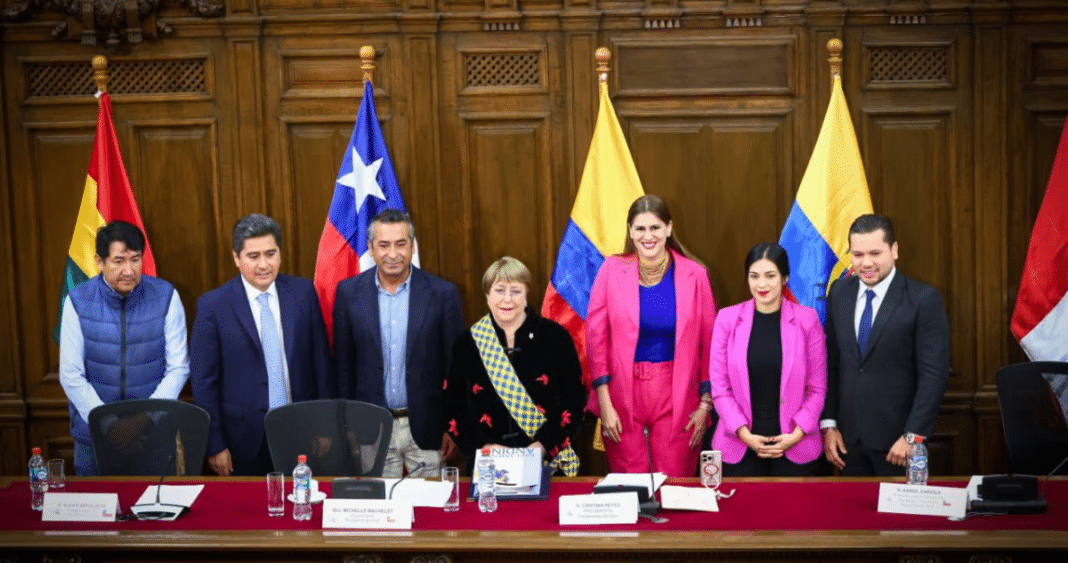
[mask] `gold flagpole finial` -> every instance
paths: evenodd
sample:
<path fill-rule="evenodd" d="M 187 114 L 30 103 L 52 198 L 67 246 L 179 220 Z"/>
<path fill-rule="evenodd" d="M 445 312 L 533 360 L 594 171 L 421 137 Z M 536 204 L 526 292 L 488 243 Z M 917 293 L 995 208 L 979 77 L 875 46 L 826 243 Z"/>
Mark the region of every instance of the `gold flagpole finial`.
<path fill-rule="evenodd" d="M 830 54 L 828 60 L 830 65 L 830 69 L 832 84 L 835 77 L 841 75 L 843 43 L 839 38 L 832 38 L 827 43 L 827 48 Z"/>
<path fill-rule="evenodd" d="M 108 64 L 106 57 L 99 55 L 92 58 L 92 65 L 94 70 L 93 79 L 100 93 L 107 93 L 109 77 L 107 66 Z"/>
<path fill-rule="evenodd" d="M 608 77 L 608 73 L 610 70 L 609 62 L 611 58 L 611 51 L 606 47 L 599 47 L 595 53 L 595 58 L 597 63 L 596 70 L 599 76 L 599 82 L 606 82 Z"/>
<path fill-rule="evenodd" d="M 366 45 L 360 48 L 360 55 L 362 62 L 361 68 L 363 72 L 363 81 L 368 82 L 373 82 L 373 72 L 375 68 L 374 58 L 376 53 L 373 46 Z"/>

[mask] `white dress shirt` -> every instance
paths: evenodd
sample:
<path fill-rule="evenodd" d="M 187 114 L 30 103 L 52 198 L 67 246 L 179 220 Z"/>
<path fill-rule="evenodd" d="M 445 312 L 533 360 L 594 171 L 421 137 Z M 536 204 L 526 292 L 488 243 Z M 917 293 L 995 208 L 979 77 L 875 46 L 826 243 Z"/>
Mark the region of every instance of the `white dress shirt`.
<path fill-rule="evenodd" d="M 261 305 L 258 299 L 263 292 L 268 295 L 268 304 L 275 322 L 280 340 L 283 370 L 287 404 L 292 402 L 292 396 L 289 377 L 289 372 L 285 349 L 285 336 L 282 328 L 280 306 L 276 285 L 273 281 L 266 291 L 261 292 L 242 277 L 241 280 L 244 286 L 258 334 L 262 340 Z"/>

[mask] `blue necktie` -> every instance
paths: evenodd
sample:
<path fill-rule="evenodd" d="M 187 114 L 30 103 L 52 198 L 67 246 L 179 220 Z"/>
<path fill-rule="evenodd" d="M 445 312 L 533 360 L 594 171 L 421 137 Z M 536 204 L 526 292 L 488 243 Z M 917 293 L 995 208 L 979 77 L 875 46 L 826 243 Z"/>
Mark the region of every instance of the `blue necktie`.
<path fill-rule="evenodd" d="M 257 298 L 261 305 L 260 319 L 261 331 L 261 341 L 268 378 L 268 392 L 269 408 L 272 409 L 287 404 L 287 396 L 285 384 L 280 340 L 277 326 L 269 305 L 269 297 L 268 293 L 262 293 Z"/>
<path fill-rule="evenodd" d="M 868 288 L 865 293 L 867 298 L 866 304 L 861 317 L 857 335 L 860 354 L 863 355 L 867 345 L 868 339 L 871 329 L 873 313 L 872 302 L 876 292 Z"/>

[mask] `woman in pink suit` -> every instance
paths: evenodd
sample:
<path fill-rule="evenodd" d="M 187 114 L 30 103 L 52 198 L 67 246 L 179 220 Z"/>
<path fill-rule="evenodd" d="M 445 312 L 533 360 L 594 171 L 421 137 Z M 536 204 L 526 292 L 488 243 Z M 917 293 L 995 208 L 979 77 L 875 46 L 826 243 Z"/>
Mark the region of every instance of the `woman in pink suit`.
<path fill-rule="evenodd" d="M 725 476 L 806 476 L 815 474 L 816 460 L 823 450 L 818 423 L 826 393 L 826 359 L 825 336 L 816 311 L 783 299 L 782 290 L 789 276 L 789 265 L 786 251 L 776 243 L 759 243 L 751 249 L 746 259 L 746 272 L 753 299 L 723 309 L 716 319 L 712 341 L 712 354 L 709 371 L 714 404 L 720 418 L 712 439 L 713 448 L 721 450 Z"/>
<path fill-rule="evenodd" d="M 591 291 L 587 320 L 587 345 L 593 388 L 586 408 L 601 417 L 607 459 L 612 472 L 647 472 L 651 455 L 655 470 L 671 476 L 694 476 L 700 439 L 710 423 L 711 397 L 705 375 L 707 368 L 715 304 L 705 268 L 688 257 L 673 236 L 670 212 L 663 199 L 648 194 L 634 201 L 628 213 L 628 234 L 624 254 L 608 257 L 599 271 Z"/>

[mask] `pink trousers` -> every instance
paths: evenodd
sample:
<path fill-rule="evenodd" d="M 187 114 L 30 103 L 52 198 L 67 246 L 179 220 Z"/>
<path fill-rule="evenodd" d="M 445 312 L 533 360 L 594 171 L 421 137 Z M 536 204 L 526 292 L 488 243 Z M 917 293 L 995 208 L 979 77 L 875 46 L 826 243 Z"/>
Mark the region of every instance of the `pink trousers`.
<path fill-rule="evenodd" d="M 689 448 L 690 432 L 685 430 L 685 421 L 677 428 L 672 427 L 672 379 L 673 361 L 655 363 L 639 362 L 635 364 L 633 376 L 633 412 L 627 413 L 620 410 L 620 405 L 615 405 L 621 419 L 622 431 L 620 444 L 605 438 L 605 451 L 611 472 L 644 473 L 649 471 L 649 456 L 651 452 L 653 471 L 663 473 L 670 477 L 692 477 L 695 473 L 699 453 L 698 448 Z M 643 433 L 643 428 L 648 429 L 648 443 Z"/>

